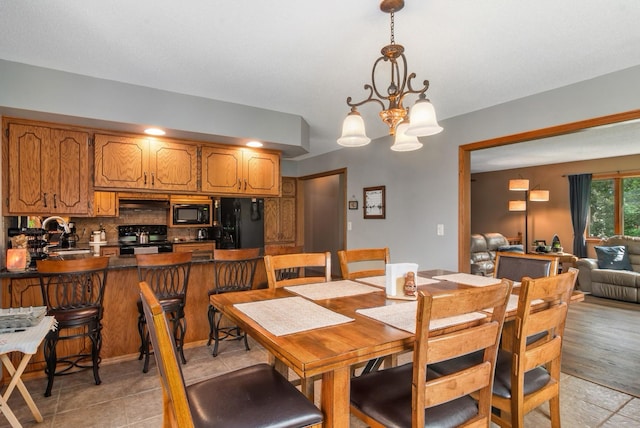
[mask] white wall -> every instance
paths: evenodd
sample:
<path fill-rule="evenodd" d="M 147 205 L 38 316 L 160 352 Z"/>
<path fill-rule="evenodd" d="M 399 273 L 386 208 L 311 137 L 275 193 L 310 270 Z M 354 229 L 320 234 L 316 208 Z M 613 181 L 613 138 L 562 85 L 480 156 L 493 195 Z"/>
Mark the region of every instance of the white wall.
<path fill-rule="evenodd" d="M 640 67 L 634 67 L 626 70 L 446 120 L 440 120 L 444 130 L 441 134 L 423 139 L 424 147 L 417 152 L 399 153 L 390 151 L 391 137 L 383 137 L 362 148 L 347 148 L 298 162 L 297 175 L 305 175 L 347 167 L 347 198 L 356 197 L 362 207 L 362 187 L 386 185 L 387 214 L 385 220 L 363 220 L 361 210 L 348 212 L 348 220 L 354 226 L 347 236 L 347 247 L 390 246 L 392 261 L 409 261 L 419 263 L 420 269 L 438 268 L 457 269 L 458 177 L 458 146 L 505 135 L 636 109 L 640 108 Z M 444 236 L 436 236 L 436 224 L 444 224 Z"/>

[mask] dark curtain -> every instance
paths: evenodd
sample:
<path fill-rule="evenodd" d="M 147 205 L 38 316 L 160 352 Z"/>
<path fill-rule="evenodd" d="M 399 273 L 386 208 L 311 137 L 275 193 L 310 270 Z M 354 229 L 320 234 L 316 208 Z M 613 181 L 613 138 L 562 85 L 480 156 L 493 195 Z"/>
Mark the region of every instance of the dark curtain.
<path fill-rule="evenodd" d="M 578 175 L 569 175 L 570 206 L 572 222 L 574 233 L 573 250 L 573 254 L 578 257 L 587 257 L 586 242 L 584 234 L 588 219 L 590 203 L 590 190 L 592 178 L 592 174 L 580 174 Z"/>

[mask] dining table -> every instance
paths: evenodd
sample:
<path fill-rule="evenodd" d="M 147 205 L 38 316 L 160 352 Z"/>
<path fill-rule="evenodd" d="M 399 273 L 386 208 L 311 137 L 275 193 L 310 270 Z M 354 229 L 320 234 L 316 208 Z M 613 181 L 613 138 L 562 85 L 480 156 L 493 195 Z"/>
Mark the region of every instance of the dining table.
<path fill-rule="evenodd" d="M 290 368 L 302 379 L 321 378 L 319 403 L 324 415 L 323 427 L 348 427 L 350 419 L 350 387 L 351 367 L 373 360 L 412 350 L 414 342 L 415 324 L 415 306 L 393 306 L 416 304 L 415 300 L 388 296 L 383 285 L 384 276 L 354 280 L 342 280 L 289 287 L 263 289 L 211 295 L 209 302 L 240 327 L 272 354 L 280 370 Z M 418 271 L 416 279 L 417 289 L 435 294 L 495 283 L 498 279 L 474 279 L 471 275 L 438 269 Z M 433 334 L 447 332 L 478 320 L 464 319 L 431 328 Z M 506 313 L 505 322 L 514 318 L 517 306 L 517 286 Z M 575 291 L 571 301 L 584 300 L 583 294 Z"/>

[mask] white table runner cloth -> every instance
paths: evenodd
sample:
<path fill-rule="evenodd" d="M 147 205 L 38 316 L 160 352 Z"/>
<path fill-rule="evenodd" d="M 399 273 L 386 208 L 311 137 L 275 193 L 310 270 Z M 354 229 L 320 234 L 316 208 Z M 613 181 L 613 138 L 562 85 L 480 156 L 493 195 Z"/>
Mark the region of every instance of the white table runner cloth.
<path fill-rule="evenodd" d="M 433 279 L 450 281 L 475 287 L 479 287 L 497 284 L 501 282 L 501 280 L 497 278 L 474 275 L 466 273 L 456 273 L 452 274 L 442 275 L 438 276 L 434 276 Z"/>
<path fill-rule="evenodd" d="M 366 277 L 362 278 L 358 278 L 357 281 L 366 283 L 374 286 L 379 287 L 386 289 L 386 276 L 382 275 L 380 276 Z M 414 278 L 417 286 L 431 284 L 439 282 L 438 280 L 431 279 L 418 276 Z"/>
<path fill-rule="evenodd" d="M 0 334 L 0 355 L 9 352 L 19 351 L 25 354 L 35 354 L 39 345 L 50 330 L 54 330 L 57 326 L 57 322 L 53 316 L 45 316 L 36 326 L 28 327 L 23 331 Z"/>
<path fill-rule="evenodd" d="M 381 289 L 349 280 L 334 281 L 293 286 L 284 287 L 288 291 L 312 300 L 320 300 L 336 298 L 370 293 L 375 292 L 380 292 Z"/>
<path fill-rule="evenodd" d="M 353 321 L 353 319 L 339 314 L 314 303 L 302 297 L 289 297 L 285 298 L 237 304 L 233 305 L 239 310 L 251 318 L 275 336 L 281 336 L 319 328 L 332 326 Z"/>
<path fill-rule="evenodd" d="M 355 311 L 360 314 L 379 321 L 405 331 L 415 334 L 416 320 L 417 302 L 408 302 L 372 308 L 362 309 Z M 429 327 L 430 330 L 435 330 L 487 317 L 488 315 L 478 312 L 468 314 L 431 320 Z"/>

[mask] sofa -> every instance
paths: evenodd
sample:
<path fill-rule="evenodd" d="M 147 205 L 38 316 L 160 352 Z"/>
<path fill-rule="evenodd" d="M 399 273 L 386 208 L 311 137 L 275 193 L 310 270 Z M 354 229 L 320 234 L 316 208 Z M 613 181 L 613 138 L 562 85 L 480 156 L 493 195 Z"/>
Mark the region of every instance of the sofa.
<path fill-rule="evenodd" d="M 576 265 L 579 270 L 578 283 L 581 291 L 588 292 L 595 296 L 630 302 L 640 303 L 640 237 L 622 236 L 618 235 L 605 239 L 595 247 L 597 259 L 589 258 L 578 259 Z"/>
<path fill-rule="evenodd" d="M 470 245 L 471 273 L 476 275 L 487 276 L 493 276 L 495 265 L 496 251 L 509 251 L 522 252 L 522 245 L 510 245 L 506 237 L 499 233 L 483 233 L 481 234 L 472 234 Z"/>

